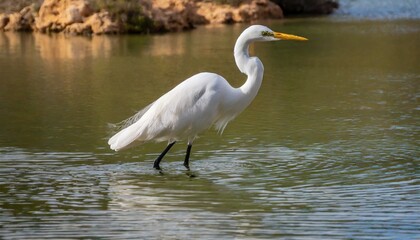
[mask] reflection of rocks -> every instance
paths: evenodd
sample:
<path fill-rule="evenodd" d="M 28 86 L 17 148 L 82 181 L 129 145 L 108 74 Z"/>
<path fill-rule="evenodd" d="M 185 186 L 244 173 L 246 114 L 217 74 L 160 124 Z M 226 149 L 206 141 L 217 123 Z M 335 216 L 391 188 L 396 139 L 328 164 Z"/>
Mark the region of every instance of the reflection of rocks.
<path fill-rule="evenodd" d="M 59 59 L 81 59 L 85 58 L 89 55 L 90 41 L 88 38 L 74 38 L 70 40 L 63 35 L 53 35 L 35 34 L 35 43 L 42 59 L 49 61 L 55 61 Z"/>
<path fill-rule="evenodd" d="M 24 36 L 31 36 L 33 35 L 29 35 L 23 34 L 25 35 L 14 33 L 16 32 L 0 32 L 0 49 L 5 52 L 16 53 L 23 51 L 28 47 L 28 41 L 29 43 L 32 39 Z"/>
<path fill-rule="evenodd" d="M 186 40 L 186 36 L 182 34 L 177 34 L 179 35 L 157 35 L 152 37 L 152 41 L 146 46 L 148 47 L 144 49 L 144 54 L 148 55 L 157 56 L 165 56 L 180 55 L 185 54 L 185 46 L 187 45 Z"/>
<path fill-rule="evenodd" d="M 43 60 L 53 62 L 60 59 L 84 59 L 92 57 L 109 57 L 110 53 L 112 49 L 112 45 L 113 37 L 102 36 L 100 37 L 94 36 L 91 38 L 79 37 L 69 38 L 64 35 L 56 35 L 34 34 L 35 44 L 39 50 L 40 55 Z"/>

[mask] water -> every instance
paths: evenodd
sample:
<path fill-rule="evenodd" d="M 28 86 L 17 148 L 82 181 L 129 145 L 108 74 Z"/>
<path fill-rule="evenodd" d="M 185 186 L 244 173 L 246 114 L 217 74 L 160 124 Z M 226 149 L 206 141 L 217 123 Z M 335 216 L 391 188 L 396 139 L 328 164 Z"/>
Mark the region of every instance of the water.
<path fill-rule="evenodd" d="M 404 0 L 400 1 L 388 0 L 339 0 L 340 8 L 336 11 L 335 15 L 341 17 L 345 16 L 350 18 L 361 19 L 359 18 L 366 19 L 420 19 L 420 0 Z"/>
<path fill-rule="evenodd" d="M 175 239 L 190 238 L 255 239 L 274 238 L 297 239 L 417 239 L 420 234 L 418 124 L 419 120 L 420 40 L 420 22 L 416 20 L 372 21 L 339 21 L 324 18 L 265 22 L 271 28 L 308 37 L 308 43 L 288 42 L 260 43 L 252 46 L 252 52 L 260 57 L 266 69 L 263 85 L 257 97 L 250 107 L 227 127 L 222 137 L 211 131 L 202 134 L 193 146 L 191 160 L 192 174 L 187 174 L 182 165 L 186 143 L 176 144 L 161 164 L 164 174 L 152 170 L 152 163 L 166 144 L 149 144 L 121 153 L 110 152 L 106 143 L 109 133 L 108 124 L 120 121 L 149 103 L 184 79 L 199 71 L 213 71 L 224 76 L 236 87 L 245 79 L 236 68 L 231 52 L 236 38 L 245 26 L 241 25 L 200 28 L 192 32 L 154 36 L 114 36 L 70 37 L 55 35 L 0 33 L 0 166 L 0 236 L 4 239 L 94 238 L 107 239 Z"/>

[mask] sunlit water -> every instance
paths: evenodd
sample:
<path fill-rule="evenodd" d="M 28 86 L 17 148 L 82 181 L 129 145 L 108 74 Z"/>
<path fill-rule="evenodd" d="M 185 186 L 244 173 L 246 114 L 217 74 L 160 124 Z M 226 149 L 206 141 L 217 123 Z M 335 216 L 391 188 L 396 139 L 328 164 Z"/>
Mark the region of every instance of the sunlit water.
<path fill-rule="evenodd" d="M 334 15 L 341 17 L 345 16 L 351 18 L 374 19 L 420 19 L 420 0 L 402 0 L 398 1 L 392 0 L 339 0 L 339 8 Z"/>
<path fill-rule="evenodd" d="M 246 78 L 236 69 L 232 54 L 233 43 L 245 25 L 203 27 L 191 32 L 158 36 L 114 36 L 70 37 L 55 35 L 0 33 L 0 227 L 0 237 L 6 239 L 89 238 L 124 239 L 248 239 L 275 238 L 298 239 L 416 239 L 420 236 L 419 177 L 419 140 L 420 22 L 416 20 L 398 21 L 341 21 L 322 19 L 264 22 L 273 29 L 309 37 L 309 42 L 281 42 L 256 44 L 251 49 L 263 62 L 266 70 L 263 85 L 253 104 L 229 125 L 221 137 L 212 131 L 202 134 L 193 147 L 191 163 L 192 172 L 187 174 L 182 165 L 186 143 L 177 144 L 162 162 L 163 175 L 152 169 L 152 162 L 164 147 L 165 143 L 145 145 L 125 152 L 115 153 L 109 150 L 106 142 L 110 133 L 107 125 L 124 119 L 194 73 L 202 71 L 217 72 L 224 76 L 236 87 Z"/>

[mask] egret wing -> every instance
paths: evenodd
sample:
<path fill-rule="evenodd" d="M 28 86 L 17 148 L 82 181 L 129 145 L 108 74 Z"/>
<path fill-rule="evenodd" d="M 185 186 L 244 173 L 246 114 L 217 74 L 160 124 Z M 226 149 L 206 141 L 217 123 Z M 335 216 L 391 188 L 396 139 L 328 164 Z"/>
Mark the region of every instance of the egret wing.
<path fill-rule="evenodd" d="M 149 141 L 175 141 L 184 138 L 191 140 L 200 132 L 211 126 L 214 122 L 217 115 L 218 108 L 218 104 L 221 100 L 220 85 L 228 83 L 223 78 L 215 74 L 209 73 L 202 73 L 193 76 L 183 82 L 151 104 L 138 113 L 123 122 L 125 128 L 113 136 L 108 142 L 112 149 L 118 151 L 139 144 Z"/>

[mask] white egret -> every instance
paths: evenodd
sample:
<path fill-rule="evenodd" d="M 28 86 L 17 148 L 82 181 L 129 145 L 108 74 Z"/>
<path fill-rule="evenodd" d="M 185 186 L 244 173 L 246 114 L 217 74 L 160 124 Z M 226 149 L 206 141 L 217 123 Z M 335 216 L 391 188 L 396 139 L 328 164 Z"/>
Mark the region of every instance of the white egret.
<path fill-rule="evenodd" d="M 306 38 L 272 31 L 267 27 L 259 25 L 253 25 L 244 30 L 237 40 L 234 49 L 234 55 L 237 66 L 241 72 L 247 75 L 247 80 L 240 88 L 233 88 L 223 77 L 214 73 L 203 72 L 190 77 L 178 85 L 132 117 L 126 120 L 124 128 L 109 139 L 108 143 L 112 150 L 118 151 L 150 141 L 167 141 L 168 145 L 154 162 L 154 168 L 160 170 L 160 162 L 165 155 L 178 140 L 186 139 L 188 144 L 184 162 L 184 166 L 189 170 L 189 158 L 193 142 L 199 133 L 213 126 L 221 133 L 229 122 L 245 109 L 255 97 L 262 83 L 264 68 L 262 62 L 256 57 L 250 57 L 248 49 L 250 44 L 255 41 L 300 40 L 307 40 Z"/>

